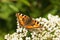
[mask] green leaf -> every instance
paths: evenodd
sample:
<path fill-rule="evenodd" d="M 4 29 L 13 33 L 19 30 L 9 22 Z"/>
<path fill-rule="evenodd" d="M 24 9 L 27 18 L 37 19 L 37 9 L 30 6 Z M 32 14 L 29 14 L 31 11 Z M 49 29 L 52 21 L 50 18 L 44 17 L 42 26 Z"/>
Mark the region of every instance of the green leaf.
<path fill-rule="evenodd" d="M 13 5 L 10 4 L 9 6 L 12 10 L 17 11 L 19 11 L 18 8 Z"/>

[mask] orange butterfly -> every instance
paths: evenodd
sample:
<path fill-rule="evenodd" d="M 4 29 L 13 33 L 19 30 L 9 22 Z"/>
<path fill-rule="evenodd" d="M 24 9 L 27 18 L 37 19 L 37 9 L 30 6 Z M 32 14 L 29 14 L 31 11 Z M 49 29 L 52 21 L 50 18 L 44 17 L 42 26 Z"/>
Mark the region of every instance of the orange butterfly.
<path fill-rule="evenodd" d="M 34 20 L 30 17 L 29 16 L 18 13 L 17 12 L 16 16 L 20 25 L 28 29 L 36 28 L 40 28 L 41 26 L 38 21 Z"/>

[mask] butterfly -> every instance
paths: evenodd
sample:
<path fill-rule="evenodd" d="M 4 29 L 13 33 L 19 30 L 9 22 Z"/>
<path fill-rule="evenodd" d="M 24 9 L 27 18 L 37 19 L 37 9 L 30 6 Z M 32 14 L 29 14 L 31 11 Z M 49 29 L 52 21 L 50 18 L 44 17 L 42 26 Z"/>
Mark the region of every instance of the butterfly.
<path fill-rule="evenodd" d="M 41 27 L 40 23 L 37 21 L 28 16 L 21 13 L 16 13 L 17 21 L 18 19 L 19 25 L 20 25 L 28 29 L 39 28 Z"/>

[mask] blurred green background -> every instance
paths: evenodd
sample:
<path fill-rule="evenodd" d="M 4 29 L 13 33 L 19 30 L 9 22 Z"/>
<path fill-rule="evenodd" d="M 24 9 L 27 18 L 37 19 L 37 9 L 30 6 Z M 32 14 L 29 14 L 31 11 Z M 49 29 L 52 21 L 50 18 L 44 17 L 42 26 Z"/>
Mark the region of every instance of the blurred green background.
<path fill-rule="evenodd" d="M 16 20 L 16 16 L 14 15 L 18 12 L 21 12 L 26 15 L 30 16 L 34 18 L 41 17 L 45 17 L 46 18 L 48 14 L 59 15 L 60 17 L 60 0 L 0 0 L 0 40 L 4 40 L 4 35 L 8 34 L 9 32 L 11 34 L 16 31 L 17 25 Z"/>

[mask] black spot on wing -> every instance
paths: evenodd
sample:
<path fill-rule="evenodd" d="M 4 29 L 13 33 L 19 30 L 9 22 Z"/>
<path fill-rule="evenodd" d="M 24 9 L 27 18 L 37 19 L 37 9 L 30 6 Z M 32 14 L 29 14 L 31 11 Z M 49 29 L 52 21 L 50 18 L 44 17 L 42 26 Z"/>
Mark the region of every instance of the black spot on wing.
<path fill-rule="evenodd" d="M 36 23 L 39 24 L 39 22 Z"/>

